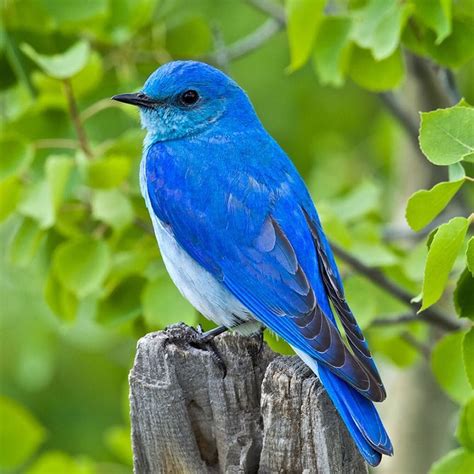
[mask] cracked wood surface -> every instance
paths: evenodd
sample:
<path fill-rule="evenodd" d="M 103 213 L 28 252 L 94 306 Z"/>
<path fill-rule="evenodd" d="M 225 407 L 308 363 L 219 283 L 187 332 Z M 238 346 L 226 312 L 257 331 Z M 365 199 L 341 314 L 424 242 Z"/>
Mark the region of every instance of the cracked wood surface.
<path fill-rule="evenodd" d="M 138 474 L 159 473 L 187 474 L 202 473 L 312 473 L 325 474 L 368 473 L 367 467 L 318 380 L 299 358 L 278 356 L 265 345 L 259 353 L 259 340 L 228 333 L 215 338 L 216 346 L 227 367 L 226 377 L 208 352 L 185 342 L 168 342 L 170 336 L 174 339 L 188 335 L 194 330 L 183 325 L 174 325 L 165 331 L 148 334 L 139 341 L 134 366 L 129 376 L 134 470 Z"/>

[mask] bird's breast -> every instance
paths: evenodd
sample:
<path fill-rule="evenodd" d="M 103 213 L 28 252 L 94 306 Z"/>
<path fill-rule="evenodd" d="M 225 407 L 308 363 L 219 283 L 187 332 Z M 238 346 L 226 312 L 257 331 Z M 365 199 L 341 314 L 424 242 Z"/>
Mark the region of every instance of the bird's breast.
<path fill-rule="evenodd" d="M 143 159 L 140 174 L 140 183 L 142 194 L 145 200 L 151 218 L 163 261 L 172 280 L 183 296 L 204 316 L 218 324 L 230 327 L 253 319 L 250 313 L 215 277 L 195 261 L 181 246 L 174 237 L 172 230 L 162 223 L 153 210 L 148 193 L 146 171 Z M 256 328 L 248 327 L 249 332 L 254 332 Z"/>

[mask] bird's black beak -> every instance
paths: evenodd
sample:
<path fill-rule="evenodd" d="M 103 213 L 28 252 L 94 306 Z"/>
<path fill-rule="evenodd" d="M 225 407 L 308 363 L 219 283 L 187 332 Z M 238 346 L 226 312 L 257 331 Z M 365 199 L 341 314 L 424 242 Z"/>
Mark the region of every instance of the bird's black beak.
<path fill-rule="evenodd" d="M 116 95 L 111 98 L 114 100 L 125 103 L 137 106 L 150 107 L 157 102 L 156 101 L 142 92 L 136 93 L 128 93 Z"/>

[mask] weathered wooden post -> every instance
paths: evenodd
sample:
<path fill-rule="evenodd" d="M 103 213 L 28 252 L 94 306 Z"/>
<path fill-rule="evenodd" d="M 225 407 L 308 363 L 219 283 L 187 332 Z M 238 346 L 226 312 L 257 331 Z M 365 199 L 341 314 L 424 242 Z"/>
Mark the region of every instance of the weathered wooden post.
<path fill-rule="evenodd" d="M 130 374 L 130 395 L 134 470 L 136 474 L 161 473 L 185 474 L 216 473 L 328 473 L 368 473 L 367 467 L 319 382 L 297 357 L 283 357 L 274 353 L 265 345 L 259 354 L 257 340 L 233 334 L 226 334 L 215 339 L 216 345 L 226 364 L 227 374 L 225 378 L 221 369 L 216 365 L 209 352 L 184 344 L 167 343 L 168 336 L 193 330 L 183 325 L 175 325 L 165 331 L 148 334 L 139 341 L 134 366 Z"/>

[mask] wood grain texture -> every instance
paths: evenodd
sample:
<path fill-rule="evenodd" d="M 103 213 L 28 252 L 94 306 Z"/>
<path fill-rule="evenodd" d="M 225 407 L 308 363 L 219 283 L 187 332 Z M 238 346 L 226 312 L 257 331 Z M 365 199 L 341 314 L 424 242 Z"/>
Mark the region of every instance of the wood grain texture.
<path fill-rule="evenodd" d="M 174 325 L 165 331 L 148 334 L 139 341 L 134 366 L 129 376 L 134 470 L 138 474 L 159 473 L 321 473 L 367 473 L 367 468 L 319 382 L 297 357 L 280 357 L 264 345 L 259 354 L 259 340 L 227 333 L 215 339 L 216 346 L 226 364 L 227 372 L 225 376 L 208 351 L 194 347 L 186 342 L 170 342 L 190 334 L 194 330 L 183 325 Z"/>

